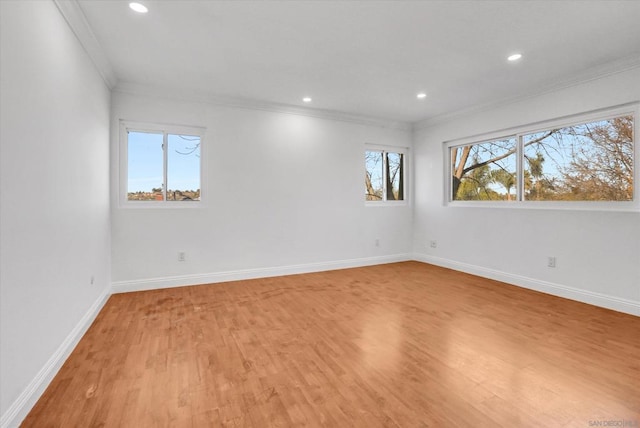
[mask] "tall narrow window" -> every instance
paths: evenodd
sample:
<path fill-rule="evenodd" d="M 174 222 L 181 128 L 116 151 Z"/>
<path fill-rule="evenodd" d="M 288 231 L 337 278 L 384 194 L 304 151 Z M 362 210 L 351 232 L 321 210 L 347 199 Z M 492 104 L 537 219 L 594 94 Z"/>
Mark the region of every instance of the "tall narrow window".
<path fill-rule="evenodd" d="M 368 201 L 382 201 L 384 198 L 384 188 L 383 173 L 384 169 L 383 162 L 383 151 L 373 151 L 367 150 L 365 153 L 365 166 L 366 170 L 365 181 L 365 199 Z"/>
<path fill-rule="evenodd" d="M 395 150 L 373 149 L 369 149 L 365 151 L 365 201 L 376 202 L 405 201 L 405 152 Z"/>
<path fill-rule="evenodd" d="M 200 199 L 200 150 L 201 140 L 199 136 L 179 135 L 167 134 L 167 172 L 166 176 L 167 188 L 167 200 L 174 201 L 187 201 Z"/>
<path fill-rule="evenodd" d="M 130 131 L 128 134 L 127 200 L 134 201 L 164 200 L 163 187 L 164 179 L 163 156 L 163 134 Z"/>
<path fill-rule="evenodd" d="M 201 156 L 202 134 L 199 129 L 174 129 L 152 129 L 160 126 L 147 125 L 129 126 L 125 124 L 123 130 L 124 147 L 126 151 L 126 174 L 120 175 L 126 180 L 125 201 L 154 201 L 158 202 L 197 201 L 201 200 Z"/>

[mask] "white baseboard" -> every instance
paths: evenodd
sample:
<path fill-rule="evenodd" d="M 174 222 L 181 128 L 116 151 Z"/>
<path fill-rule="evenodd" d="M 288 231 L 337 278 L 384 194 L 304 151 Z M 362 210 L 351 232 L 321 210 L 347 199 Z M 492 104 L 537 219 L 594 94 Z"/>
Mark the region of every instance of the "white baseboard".
<path fill-rule="evenodd" d="M 326 271 L 383 264 L 413 260 L 412 254 L 397 254 L 393 255 L 334 261 L 274 267 L 247 269 L 241 270 L 176 276 L 124 281 L 117 281 L 112 283 L 112 293 L 119 293 L 186 286 L 270 277 Z"/>
<path fill-rule="evenodd" d="M 86 332 L 110 296 L 110 288 L 106 287 L 105 289 L 62 343 L 26 388 L 2 416 L 0 419 L 0 428 L 14 428 L 19 426 L 48 386 L 82 337 Z"/>
<path fill-rule="evenodd" d="M 548 294 L 573 300 L 633 315 L 640 316 L 640 301 L 635 301 L 616 297 L 540 280 L 474 265 L 448 259 L 441 258 L 419 253 L 414 253 L 413 258 L 414 260 L 439 266 L 499 281 Z"/>
<path fill-rule="evenodd" d="M 27 387 L 0 418 L 0 428 L 14 428 L 19 426 L 53 379 L 61 367 L 88 329 L 112 293 L 127 292 L 230 281 L 325 271 L 413 260 L 410 253 L 394 255 L 315 263 L 277 267 L 252 269 L 202 274 L 167 277 L 129 281 L 113 282 L 110 287 L 106 288 Z"/>
<path fill-rule="evenodd" d="M 13 428 L 19 425 L 37 401 L 103 307 L 111 293 L 118 293 L 232 281 L 326 271 L 383 264 L 413 260 L 448 268 L 554 295 L 634 315 L 640 316 L 640 302 L 615 297 L 539 280 L 456 261 L 418 253 L 414 253 L 305 264 L 188 275 L 115 282 L 102 293 L 28 386 L 18 398 L 0 418 L 0 428 Z"/>

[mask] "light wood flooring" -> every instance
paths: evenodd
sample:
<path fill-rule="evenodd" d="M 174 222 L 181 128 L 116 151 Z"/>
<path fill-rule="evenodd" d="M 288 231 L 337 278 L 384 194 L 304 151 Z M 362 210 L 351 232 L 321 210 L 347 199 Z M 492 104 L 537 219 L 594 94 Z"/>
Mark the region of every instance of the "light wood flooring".
<path fill-rule="evenodd" d="M 635 317 L 416 262 L 407 262 L 346 270 L 113 295 L 22 425 L 28 427 L 273 427 L 307 426 L 356 427 L 591 427 L 614 421 L 640 427 L 640 318 Z"/>

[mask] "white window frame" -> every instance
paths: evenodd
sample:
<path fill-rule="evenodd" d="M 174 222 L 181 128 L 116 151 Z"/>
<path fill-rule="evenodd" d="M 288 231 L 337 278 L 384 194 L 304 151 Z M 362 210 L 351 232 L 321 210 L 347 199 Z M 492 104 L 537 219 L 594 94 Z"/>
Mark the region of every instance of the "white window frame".
<path fill-rule="evenodd" d="M 617 106 L 554 119 L 483 134 L 443 142 L 444 177 L 443 184 L 443 205 L 453 207 L 480 207 L 497 208 L 575 210 L 608 211 L 640 211 L 640 153 L 640 144 L 638 140 L 640 133 L 640 102 L 635 102 Z M 634 192 L 632 201 L 538 201 L 524 200 L 523 159 L 523 136 L 552 129 L 605 120 L 626 115 L 632 115 L 634 122 L 633 137 L 634 141 L 633 154 L 633 174 Z M 517 199 L 510 201 L 461 201 L 452 199 L 452 180 L 451 149 L 456 147 L 483 143 L 516 137 L 516 165 Z"/>
<path fill-rule="evenodd" d="M 407 205 L 409 197 L 408 189 L 409 189 L 408 183 L 409 173 L 408 175 L 409 155 L 408 157 L 409 148 L 383 145 L 377 145 L 366 143 L 364 151 L 365 157 L 367 151 L 375 151 L 383 153 L 383 199 L 379 201 L 364 201 L 366 206 L 398 206 Z M 403 192 L 404 200 L 386 200 L 386 169 L 384 166 L 386 159 L 385 153 L 397 153 L 403 155 Z M 363 165 L 365 169 L 364 171 L 366 175 L 366 166 Z"/>
<path fill-rule="evenodd" d="M 120 120 L 119 129 L 119 182 L 118 187 L 119 191 L 118 198 L 120 208 L 150 208 L 155 209 L 176 208 L 180 209 L 191 208 L 201 208 L 206 197 L 205 184 L 205 146 L 204 142 L 206 129 L 202 127 L 182 125 L 152 123 Z M 161 201 L 128 201 L 128 132 L 143 132 L 163 134 L 163 144 L 167 145 L 167 135 L 183 135 L 196 136 L 200 138 L 200 200 L 194 201 L 170 201 L 165 198 Z M 167 151 L 163 149 L 163 175 L 166 182 L 167 172 Z M 166 183 L 163 183 L 163 192 L 166 192 Z"/>

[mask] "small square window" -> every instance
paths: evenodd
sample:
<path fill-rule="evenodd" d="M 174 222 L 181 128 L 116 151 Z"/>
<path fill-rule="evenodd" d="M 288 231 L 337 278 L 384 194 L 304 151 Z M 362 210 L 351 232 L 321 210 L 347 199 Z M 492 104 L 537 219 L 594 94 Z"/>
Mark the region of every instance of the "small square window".
<path fill-rule="evenodd" d="M 380 202 L 405 201 L 405 159 L 406 155 L 402 151 L 378 149 L 367 149 L 365 152 L 365 201 L 370 202 Z"/>
<path fill-rule="evenodd" d="M 142 204 L 161 205 L 170 205 L 179 202 L 192 202 L 201 200 L 201 166 L 202 130 L 197 128 L 187 129 L 174 129 L 155 125 L 123 124 L 122 134 L 123 150 L 126 155 L 126 167 L 121 175 L 125 184 L 123 199 L 132 205 Z"/>

